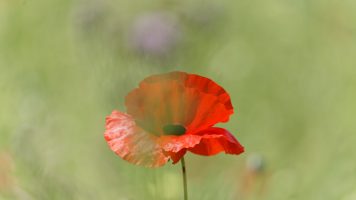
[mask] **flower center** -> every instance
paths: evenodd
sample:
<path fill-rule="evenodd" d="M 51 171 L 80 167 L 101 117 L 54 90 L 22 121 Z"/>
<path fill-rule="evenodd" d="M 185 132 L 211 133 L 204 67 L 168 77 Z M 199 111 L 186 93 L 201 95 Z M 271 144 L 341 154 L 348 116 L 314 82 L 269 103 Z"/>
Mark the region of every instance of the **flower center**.
<path fill-rule="evenodd" d="M 179 125 L 175 124 L 168 124 L 163 127 L 163 131 L 165 135 L 182 135 L 186 132 L 186 128 L 184 126 L 177 124 Z"/>

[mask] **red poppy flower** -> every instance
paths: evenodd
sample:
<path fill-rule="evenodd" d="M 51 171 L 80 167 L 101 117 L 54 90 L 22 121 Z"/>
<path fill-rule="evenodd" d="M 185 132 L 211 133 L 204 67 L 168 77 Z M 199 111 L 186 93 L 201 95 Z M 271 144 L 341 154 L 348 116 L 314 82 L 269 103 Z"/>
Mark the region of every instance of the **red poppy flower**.
<path fill-rule="evenodd" d="M 117 111 L 113 111 L 111 115 L 106 118 L 106 125 L 105 138 L 109 146 L 117 155 L 131 163 L 151 167 L 156 167 L 164 165 L 170 158 L 175 164 L 189 151 L 196 154 L 208 156 L 214 155 L 220 152 L 224 152 L 228 154 L 238 154 L 243 153 L 244 149 L 231 133 L 222 128 L 213 127 L 216 123 L 229 121 L 229 117 L 233 112 L 233 108 L 229 95 L 225 90 L 210 79 L 198 75 L 181 72 L 172 72 L 168 73 L 150 76 L 142 81 L 137 88 L 130 92 L 126 98 L 126 103 L 127 113 Z"/>

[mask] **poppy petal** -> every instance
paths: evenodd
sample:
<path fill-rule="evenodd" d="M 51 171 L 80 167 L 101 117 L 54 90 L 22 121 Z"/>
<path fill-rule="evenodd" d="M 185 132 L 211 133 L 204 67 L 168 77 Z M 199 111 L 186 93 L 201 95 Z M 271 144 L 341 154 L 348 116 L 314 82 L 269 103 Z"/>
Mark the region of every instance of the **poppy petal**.
<path fill-rule="evenodd" d="M 222 128 L 212 127 L 198 133 L 202 136 L 200 143 L 189 149 L 188 150 L 195 154 L 209 156 L 217 154 L 223 151 L 228 154 L 236 154 L 236 155 L 240 154 L 244 152 L 244 148 L 236 139 L 232 134 L 225 129 Z"/>
<path fill-rule="evenodd" d="M 160 142 L 159 142 L 161 146 L 164 151 L 168 151 L 177 152 L 185 148 L 189 148 L 193 147 L 199 143 L 202 137 L 199 135 L 195 135 L 185 134 L 187 135 L 177 136 L 161 136 L 159 139 Z"/>
<path fill-rule="evenodd" d="M 183 93 L 184 95 L 184 89 L 183 85 L 177 82 L 173 81 L 168 81 L 155 84 L 142 84 L 141 82 L 140 88 L 138 88 L 129 93 L 126 98 L 126 103 L 127 111 L 137 122 L 141 127 L 157 135 L 163 135 L 164 133 L 162 128 L 166 125 L 171 124 L 182 124 L 183 117 L 181 111 L 185 103 Z"/>
<path fill-rule="evenodd" d="M 160 146 L 158 143 L 158 137 L 155 136 L 147 132 L 138 126 L 130 115 L 117 111 L 113 111 L 111 115 L 106 118 L 106 130 L 104 136 L 110 148 L 119 156 L 125 160 L 133 164 L 140 165 L 148 167 L 156 167 L 164 165 L 168 160 L 170 158 L 164 155 Z"/>
<path fill-rule="evenodd" d="M 226 91 L 220 86 L 211 80 L 207 78 L 198 75 L 190 74 L 183 72 L 172 72 L 164 74 L 154 75 L 145 79 L 140 83 L 138 88 L 129 93 L 126 98 L 126 103 L 127 111 L 137 122 L 143 128 L 157 135 L 165 135 L 161 128 L 168 124 L 175 124 L 184 126 L 187 130 L 187 133 L 193 134 L 212 126 L 219 122 L 228 122 L 229 116 L 233 113 L 233 109 L 230 98 Z"/>
<path fill-rule="evenodd" d="M 173 161 L 173 164 L 177 163 L 185 154 L 187 149 L 191 148 L 198 144 L 199 144 L 200 140 L 201 140 L 202 136 L 198 135 L 194 135 L 186 134 L 187 135 L 177 136 L 161 136 L 159 140 L 160 145 L 163 150 L 165 155 L 169 156 Z"/>
<path fill-rule="evenodd" d="M 194 119 L 185 127 L 189 130 L 193 130 L 191 132 L 192 134 L 197 133 L 210 127 L 215 125 L 217 123 L 221 122 L 225 122 L 229 120 L 229 116 L 233 113 L 233 109 L 226 109 L 225 105 L 221 103 L 218 97 L 214 95 L 200 92 L 200 94 L 196 94 L 194 95 L 199 97 L 199 103 L 195 108 L 195 115 Z"/>
<path fill-rule="evenodd" d="M 233 109 L 232 103 L 230 98 L 227 92 L 220 86 L 216 83 L 210 79 L 202 76 L 192 74 L 191 73 L 185 83 L 186 87 L 195 88 L 200 91 L 206 93 L 211 94 L 218 97 L 219 101 L 224 104 L 227 110 Z"/>
<path fill-rule="evenodd" d="M 172 160 L 173 161 L 172 164 L 175 164 L 180 161 L 181 158 L 185 155 L 186 151 L 186 149 L 183 149 L 177 152 L 165 152 L 164 151 L 165 155 L 169 156 Z"/>

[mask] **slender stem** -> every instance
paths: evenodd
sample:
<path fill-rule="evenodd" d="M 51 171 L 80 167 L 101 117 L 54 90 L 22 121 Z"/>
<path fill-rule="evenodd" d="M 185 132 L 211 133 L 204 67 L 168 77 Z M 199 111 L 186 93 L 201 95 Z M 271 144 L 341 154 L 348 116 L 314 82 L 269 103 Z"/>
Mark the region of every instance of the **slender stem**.
<path fill-rule="evenodd" d="M 182 157 L 181 161 L 182 171 L 183 179 L 184 195 L 184 200 L 188 200 L 188 196 L 187 185 L 186 170 L 184 157 Z"/>

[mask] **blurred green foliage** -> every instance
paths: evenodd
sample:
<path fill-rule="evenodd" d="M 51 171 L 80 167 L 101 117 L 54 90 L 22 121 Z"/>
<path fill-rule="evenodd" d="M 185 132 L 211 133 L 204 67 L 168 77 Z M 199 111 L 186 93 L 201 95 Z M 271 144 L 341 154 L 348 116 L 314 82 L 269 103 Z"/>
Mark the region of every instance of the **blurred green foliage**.
<path fill-rule="evenodd" d="M 209 77 L 223 86 L 230 93 L 236 112 L 228 123 L 222 125 L 232 131 L 247 150 L 242 156 L 219 155 L 210 158 L 187 154 L 189 195 L 191 199 L 214 200 L 278 199 L 305 200 L 354 200 L 356 196 L 356 150 L 355 146 L 356 80 L 356 0 L 319 0 L 215 1 L 162 0 L 148 1 L 79 0 L 75 1 L 63 0 L 0 0 L 0 156 L 0 199 L 77 199 L 157 200 L 164 199 L 182 199 L 182 185 L 179 165 L 167 165 L 158 169 L 147 169 L 131 165 L 112 154 L 103 138 L 105 116 L 115 109 L 124 110 L 124 97 L 143 78 L 151 74 L 176 70 L 181 70 Z M 164 47 L 169 49 L 168 53 L 161 55 L 133 47 L 131 43 L 134 39 L 133 27 L 138 20 L 153 13 L 169 16 L 175 24 L 177 37 L 169 37 L 177 40 Z M 246 161 L 253 154 L 261 155 L 265 164 L 264 170 L 256 172 L 246 167 Z"/>

